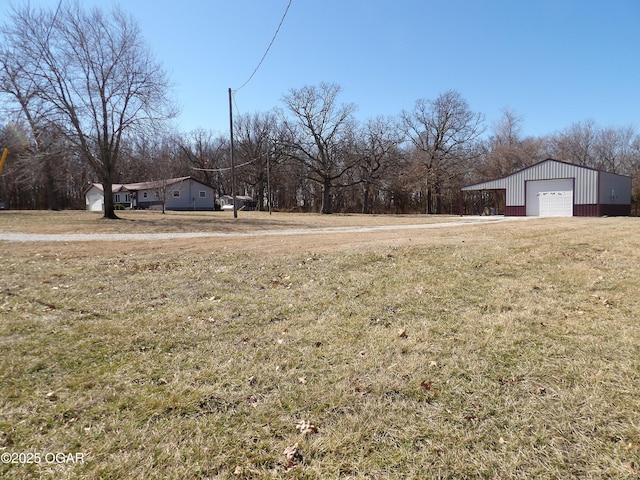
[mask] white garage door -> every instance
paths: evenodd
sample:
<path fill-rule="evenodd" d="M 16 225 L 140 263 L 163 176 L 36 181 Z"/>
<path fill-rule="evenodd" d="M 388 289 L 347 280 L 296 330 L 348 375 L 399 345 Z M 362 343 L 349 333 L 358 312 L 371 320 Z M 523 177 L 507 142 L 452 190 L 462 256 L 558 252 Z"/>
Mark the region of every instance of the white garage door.
<path fill-rule="evenodd" d="M 526 185 L 526 216 L 573 216 L 573 179 L 555 179 L 553 180 L 527 181 Z"/>

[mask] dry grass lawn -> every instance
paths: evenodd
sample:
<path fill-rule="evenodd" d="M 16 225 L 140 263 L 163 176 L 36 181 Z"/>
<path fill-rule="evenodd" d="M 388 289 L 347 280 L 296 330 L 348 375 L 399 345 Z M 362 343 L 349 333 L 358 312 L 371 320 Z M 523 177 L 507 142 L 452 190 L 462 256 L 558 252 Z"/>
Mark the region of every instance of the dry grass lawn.
<path fill-rule="evenodd" d="M 165 214 L 150 210 L 136 211 L 116 211 L 121 221 L 104 220 L 101 213 L 82 211 L 43 212 L 39 211 L 2 211 L 0 217 L 0 231 L 6 232 L 51 233 L 146 233 L 181 232 L 205 232 L 236 233 L 272 230 L 338 227 L 423 224 L 459 221 L 461 217 L 452 216 L 402 215 L 357 215 L 343 214 L 335 215 L 276 213 L 270 215 L 265 212 L 238 212 L 238 217 L 234 218 L 232 212 L 169 212 Z M 462 217 L 470 222 L 475 217 Z"/>
<path fill-rule="evenodd" d="M 545 219 L 425 229 L 330 234 L 186 239 L 170 241 L 35 243 L 0 242 L 0 478 L 246 479 L 603 478 L 637 480 L 640 475 L 640 247 L 640 218 L 573 218 Z M 460 218 L 245 214 L 160 214 L 124 211 L 124 221 L 107 222 L 88 212 L 0 212 L 0 232 L 83 232 L 236 231 L 423 223 Z M 51 453 L 81 454 L 82 462 L 52 461 Z"/>

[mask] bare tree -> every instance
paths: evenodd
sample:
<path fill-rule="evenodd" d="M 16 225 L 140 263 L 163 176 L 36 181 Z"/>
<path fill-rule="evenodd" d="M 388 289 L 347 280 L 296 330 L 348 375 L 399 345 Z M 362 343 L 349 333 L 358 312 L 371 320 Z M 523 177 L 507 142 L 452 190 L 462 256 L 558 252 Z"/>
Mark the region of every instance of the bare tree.
<path fill-rule="evenodd" d="M 632 162 L 633 150 L 633 142 L 636 136 L 634 128 L 630 127 L 612 128 L 607 128 L 601 129 L 598 133 L 595 149 L 597 161 L 597 167 L 612 173 L 628 174 L 627 167 Z"/>
<path fill-rule="evenodd" d="M 420 155 L 425 172 L 427 213 L 442 213 L 442 195 L 446 182 L 455 179 L 469 169 L 468 161 L 479 153 L 474 144 L 484 130 L 482 126 L 485 117 L 481 114 L 472 112 L 468 104 L 457 91 L 448 91 L 432 101 L 422 99 L 417 101 L 412 112 L 402 112 L 401 117 L 406 137 Z"/>
<path fill-rule="evenodd" d="M 132 151 L 128 151 L 132 164 L 145 166 L 144 173 L 138 173 L 137 179 L 145 178 L 145 183 L 150 183 L 157 202 L 160 206 L 164 215 L 167 201 L 180 187 L 181 181 L 173 181 L 177 177 L 187 177 L 188 166 L 183 165 L 179 160 L 179 150 L 176 140 L 171 136 L 154 136 L 150 137 L 144 136 L 138 136 L 135 143 L 135 147 Z"/>
<path fill-rule="evenodd" d="M 396 174 L 399 166 L 399 159 L 401 154 L 398 147 L 401 142 L 401 137 L 396 124 L 391 118 L 377 117 L 367 121 L 360 129 L 356 136 L 356 154 L 358 158 L 359 182 L 362 188 L 362 213 L 366 214 L 371 213 L 371 190 L 375 187 L 382 188 L 385 177 L 395 168 Z"/>
<path fill-rule="evenodd" d="M 117 8 L 108 15 L 96 8 L 85 12 L 78 3 L 63 4 L 55 11 L 34 8 L 29 5 L 14 9 L 7 24 L 1 28 L 6 50 L 12 52 L 10 59 L 16 63 L 10 70 L 18 75 L 17 81 L 29 95 L 29 110 L 37 109 L 43 122 L 56 128 L 94 170 L 103 184 L 105 199 L 105 218 L 116 218 L 112 195 L 112 185 L 116 179 L 122 139 L 127 132 L 144 131 L 173 116 L 175 112 L 167 95 L 170 87 L 166 74 L 150 53 L 143 40 L 138 26 L 133 19 Z"/>
<path fill-rule="evenodd" d="M 283 158 L 281 149 L 276 148 L 279 141 L 279 135 L 276 117 L 273 113 L 256 114 L 252 115 L 244 115 L 236 118 L 234 130 L 236 135 L 238 160 L 242 166 L 238 169 L 238 175 L 241 182 L 254 189 L 257 195 L 258 209 L 263 211 L 265 207 L 265 192 L 269 178 L 267 177 L 268 167 L 272 172 L 280 164 Z"/>
<path fill-rule="evenodd" d="M 230 164 L 228 136 L 216 135 L 210 131 L 203 129 L 197 129 L 177 140 L 182 157 L 191 171 L 205 183 L 213 187 L 218 196 L 226 192 L 226 185 L 231 183 L 230 174 Z"/>
<path fill-rule="evenodd" d="M 550 137 L 548 141 L 551 154 L 556 158 L 570 162 L 615 173 L 629 174 L 628 165 L 634 162 L 634 145 L 637 135 L 633 127 L 615 127 L 603 128 L 597 125 L 593 119 L 582 122 L 574 123 L 566 129 Z"/>
<path fill-rule="evenodd" d="M 6 95 L 17 108 L 9 110 L 19 122 L 22 130 L 26 132 L 25 136 L 28 140 L 18 159 L 22 170 L 28 165 L 28 174 L 37 178 L 38 183 L 42 183 L 46 189 L 48 208 L 58 211 L 58 205 L 56 191 L 56 175 L 54 163 L 59 163 L 62 156 L 62 142 L 55 126 L 49 124 L 42 111 L 43 105 L 36 99 L 34 82 L 24 82 L 24 72 L 20 58 L 19 53 L 6 48 L 0 56 L 0 92 Z"/>
<path fill-rule="evenodd" d="M 504 176 L 526 167 L 537 161 L 542 160 L 545 152 L 544 142 L 541 138 L 522 137 L 522 129 L 523 117 L 509 109 L 502 109 L 503 116 L 493 125 L 492 133 L 486 142 L 486 152 L 483 162 L 474 170 L 478 178 L 495 178 Z"/>
<path fill-rule="evenodd" d="M 340 181 L 348 170 L 355 166 L 354 158 L 347 155 L 346 147 L 351 139 L 354 127 L 352 115 L 356 108 L 353 104 L 337 105 L 337 98 L 342 88 L 333 83 L 322 83 L 318 86 L 307 86 L 300 89 L 292 89 L 282 100 L 292 117 L 282 117 L 282 123 L 288 136 L 289 150 L 291 157 L 305 166 L 308 178 L 322 187 L 322 213 L 332 213 L 331 196 L 331 188 L 342 186 Z"/>
<path fill-rule="evenodd" d="M 558 159 L 584 166 L 593 167 L 597 167 L 597 155 L 595 150 L 596 146 L 598 133 L 598 128 L 594 120 L 590 119 L 583 122 L 574 123 L 566 129 L 550 137 L 549 142 L 552 156 Z"/>

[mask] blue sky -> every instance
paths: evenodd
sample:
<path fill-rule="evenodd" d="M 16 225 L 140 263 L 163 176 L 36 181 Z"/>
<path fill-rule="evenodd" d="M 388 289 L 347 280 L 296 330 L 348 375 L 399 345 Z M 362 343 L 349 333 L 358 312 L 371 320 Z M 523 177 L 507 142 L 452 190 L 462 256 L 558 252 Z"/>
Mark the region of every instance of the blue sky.
<path fill-rule="evenodd" d="M 599 126 L 632 126 L 640 130 L 640 1 L 636 0 L 437 0 L 293 0 L 289 12 L 268 56 L 250 83 L 235 93 L 235 115 L 269 110 L 281 104 L 280 100 L 290 89 L 327 82 L 337 83 L 344 89 L 340 101 L 358 105 L 357 117 L 362 120 L 379 115 L 396 115 L 404 109 L 410 110 L 418 98 L 433 99 L 447 90 L 457 90 L 468 102 L 473 111 L 485 113 L 487 128 L 500 118 L 503 107 L 522 115 L 524 135 L 546 135 L 569 127 L 572 123 L 593 119 Z M 174 95 L 182 111 L 177 124 L 182 131 L 203 128 L 225 134 L 229 125 L 228 88 L 236 89 L 248 79 L 264 53 L 290 0 L 128 0 L 124 3 L 110 0 L 83 0 L 81 4 L 108 7 L 118 3 L 137 19 L 150 48 L 162 63 L 176 85 Z M 55 8 L 58 0 L 31 0 L 32 4 Z M 7 3 L 2 2 L 0 13 L 6 19 Z"/>

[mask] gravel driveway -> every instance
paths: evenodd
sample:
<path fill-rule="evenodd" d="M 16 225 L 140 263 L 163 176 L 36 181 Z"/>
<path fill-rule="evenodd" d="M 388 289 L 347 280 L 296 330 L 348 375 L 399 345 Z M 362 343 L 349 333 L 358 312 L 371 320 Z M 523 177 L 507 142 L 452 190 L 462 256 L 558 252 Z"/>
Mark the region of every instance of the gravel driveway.
<path fill-rule="evenodd" d="M 248 232 L 195 232 L 155 233 L 115 233 L 93 234 L 48 234 L 14 233 L 0 232 L 0 241 L 13 242 L 79 242 L 102 241 L 145 241 L 201 238 L 214 237 L 221 238 L 256 237 L 329 234 L 348 233 L 364 233 L 384 231 L 433 229 L 441 228 L 475 225 L 482 223 L 493 223 L 515 221 L 527 219 L 533 217 L 514 217 L 488 216 L 486 217 L 467 217 L 460 221 L 424 224 L 391 225 L 358 227 L 339 227 L 273 230 L 264 230 Z"/>

